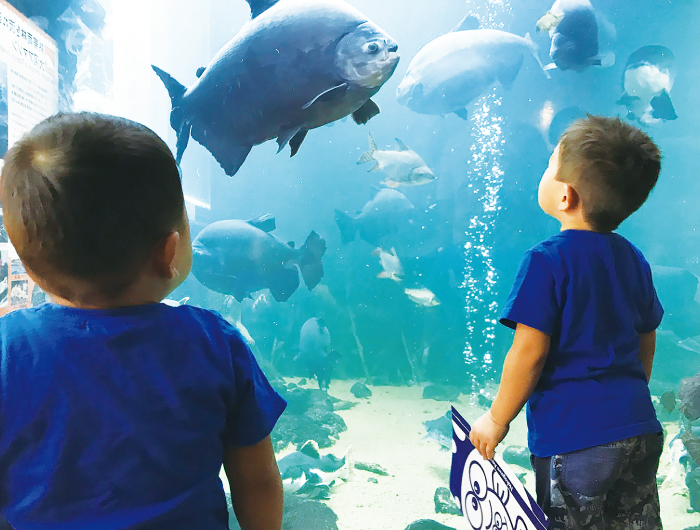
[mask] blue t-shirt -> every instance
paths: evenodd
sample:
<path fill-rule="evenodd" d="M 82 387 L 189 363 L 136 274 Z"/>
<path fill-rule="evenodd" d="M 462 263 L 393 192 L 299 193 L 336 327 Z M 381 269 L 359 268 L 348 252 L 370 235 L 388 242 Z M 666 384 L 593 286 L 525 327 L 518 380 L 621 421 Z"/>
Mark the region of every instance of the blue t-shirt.
<path fill-rule="evenodd" d="M 113 310 L 87 310 L 45 304 L 31 309 L 17 310 L 0 319 L 0 513 L 15 530 L 52 530 L 183 529 L 222 530 L 228 528 L 227 506 L 219 474 L 226 447 L 255 445 L 269 434 L 287 404 L 272 388 L 239 333 L 216 313 L 190 306 L 172 307 L 160 303 Z"/>
<path fill-rule="evenodd" d="M 512 289 L 501 316 L 501 323 L 515 329 L 517 322 L 551 336 L 550 350 L 539 381 L 527 404 L 528 439 L 530 451 L 537 457 L 547 457 L 620 440 L 629 437 L 662 431 L 652 403 L 644 370 L 639 357 L 640 335 L 655 330 L 661 322 L 663 311 L 653 285 L 650 267 L 640 251 L 622 236 L 614 233 L 603 234 L 580 230 L 565 230 L 532 247 L 523 257 Z"/>

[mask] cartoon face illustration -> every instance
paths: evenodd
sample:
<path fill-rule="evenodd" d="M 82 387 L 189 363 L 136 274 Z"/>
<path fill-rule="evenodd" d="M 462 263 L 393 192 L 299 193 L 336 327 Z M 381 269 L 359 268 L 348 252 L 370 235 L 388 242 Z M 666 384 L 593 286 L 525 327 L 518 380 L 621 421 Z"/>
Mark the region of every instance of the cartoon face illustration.
<path fill-rule="evenodd" d="M 518 513 L 520 508 L 516 503 L 511 503 L 511 495 L 509 486 L 504 479 L 493 466 L 486 465 L 476 451 L 472 451 L 468 458 L 464 469 L 463 482 L 463 498 L 461 504 L 463 513 L 474 530 L 527 530 L 527 526 L 522 516 Z"/>
<path fill-rule="evenodd" d="M 453 426 L 453 455 L 450 488 L 458 505 L 472 530 L 543 530 L 547 528 L 547 521 L 545 516 L 507 465 L 497 456 L 491 461 L 484 460 L 468 440 L 469 425 L 453 408 L 452 412 Z"/>

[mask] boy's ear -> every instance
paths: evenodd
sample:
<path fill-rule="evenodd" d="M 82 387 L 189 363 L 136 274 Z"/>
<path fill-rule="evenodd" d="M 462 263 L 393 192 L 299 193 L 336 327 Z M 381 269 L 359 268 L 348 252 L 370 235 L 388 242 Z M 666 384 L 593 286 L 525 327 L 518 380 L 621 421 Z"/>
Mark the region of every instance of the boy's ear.
<path fill-rule="evenodd" d="M 178 231 L 173 230 L 168 235 L 157 247 L 154 258 L 156 271 L 159 276 L 168 279 L 173 279 L 178 273 L 174 266 L 176 252 L 179 244 L 180 235 Z"/>
<path fill-rule="evenodd" d="M 558 208 L 561 211 L 567 211 L 575 208 L 579 205 L 580 201 L 580 197 L 575 189 L 568 185 L 569 184 L 564 184 L 562 197 Z"/>

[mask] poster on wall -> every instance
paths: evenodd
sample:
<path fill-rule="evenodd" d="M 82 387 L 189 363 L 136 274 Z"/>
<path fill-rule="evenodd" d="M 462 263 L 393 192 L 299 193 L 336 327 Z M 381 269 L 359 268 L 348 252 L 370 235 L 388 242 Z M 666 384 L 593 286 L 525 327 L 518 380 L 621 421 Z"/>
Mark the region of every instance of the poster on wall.
<path fill-rule="evenodd" d="M 452 411 L 453 433 L 453 453 L 450 480 L 450 490 L 468 523 L 467 527 L 476 530 L 496 529 L 511 530 L 547 530 L 549 523 L 545 515 L 507 464 L 497 455 L 491 460 L 484 460 L 469 440 L 470 426 L 453 406 Z"/>
<path fill-rule="evenodd" d="M 24 134 L 45 118 L 56 113 L 58 109 L 58 56 L 56 44 L 48 35 L 4 0 L 0 0 L 0 158 L 4 158 L 8 148 Z M 35 286 L 27 275 L 11 245 L 4 234 L 4 228 L 0 238 L 0 315 L 21 307 L 30 307 Z"/>

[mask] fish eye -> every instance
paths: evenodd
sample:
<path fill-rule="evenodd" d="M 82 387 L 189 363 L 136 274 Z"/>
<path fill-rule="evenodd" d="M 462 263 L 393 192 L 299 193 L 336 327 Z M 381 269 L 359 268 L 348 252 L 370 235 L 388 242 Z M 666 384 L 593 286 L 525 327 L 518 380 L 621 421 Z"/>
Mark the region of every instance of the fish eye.
<path fill-rule="evenodd" d="M 379 45 L 375 42 L 371 42 L 373 43 L 369 43 L 366 47 L 367 52 L 373 54 L 378 52 L 379 50 Z"/>

